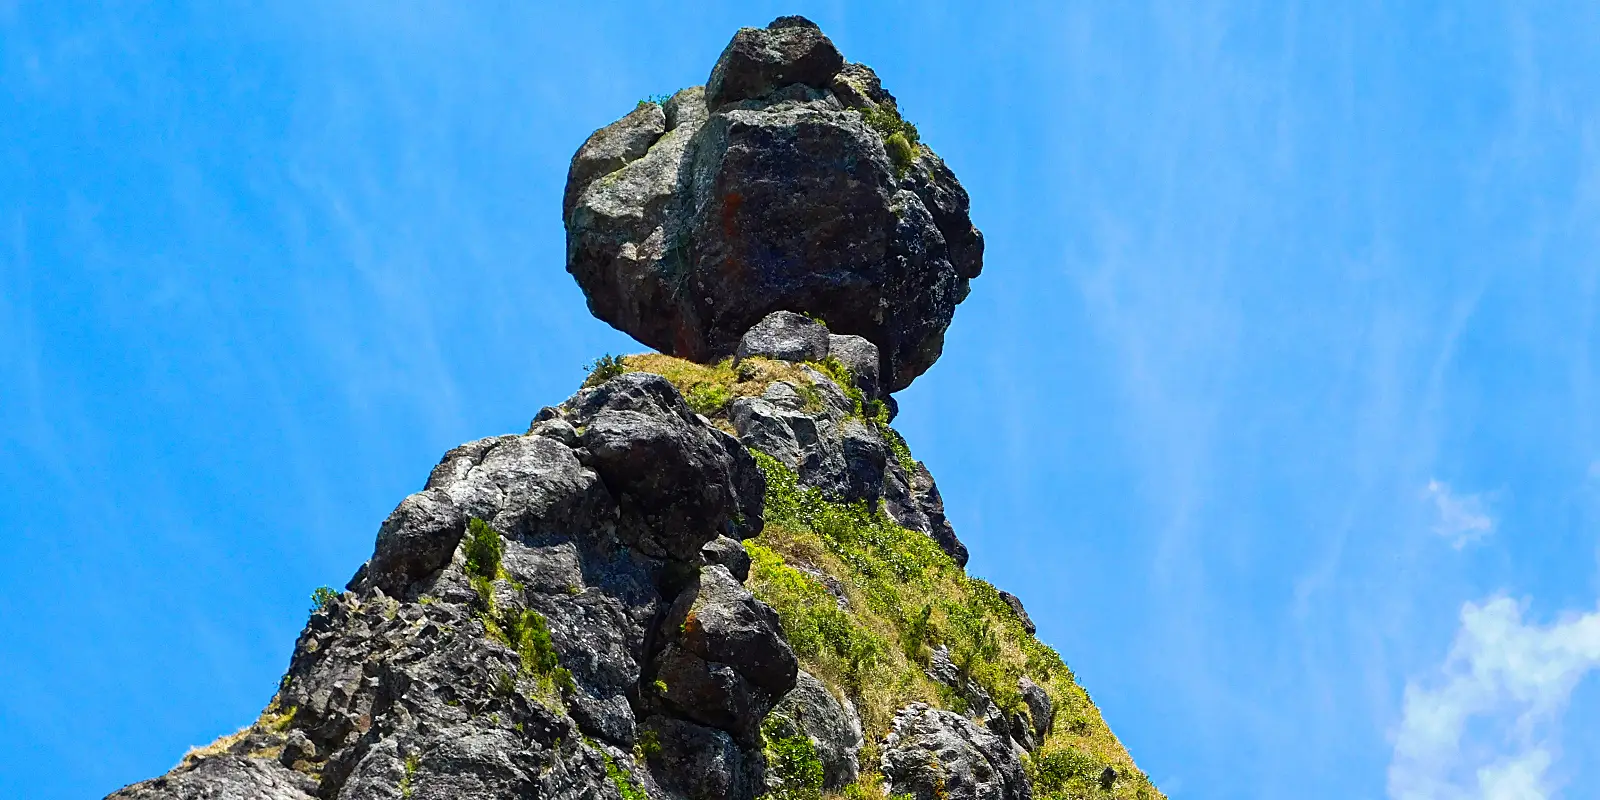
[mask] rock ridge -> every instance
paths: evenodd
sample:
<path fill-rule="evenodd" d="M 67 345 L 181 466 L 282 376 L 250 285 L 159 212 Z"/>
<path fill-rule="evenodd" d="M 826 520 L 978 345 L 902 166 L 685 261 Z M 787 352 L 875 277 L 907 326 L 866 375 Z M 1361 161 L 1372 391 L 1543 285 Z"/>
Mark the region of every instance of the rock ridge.
<path fill-rule="evenodd" d="M 658 800 L 1016 800 L 1088 797 L 1151 800 L 1162 797 L 1116 739 L 1059 654 L 1039 641 L 1020 599 L 966 573 L 968 550 L 955 533 L 932 475 L 893 426 L 896 392 L 934 363 L 955 308 L 981 269 L 982 239 L 968 217 L 966 191 L 906 122 L 870 68 L 847 62 L 814 22 L 783 16 L 764 28 L 738 30 L 705 84 L 647 104 L 591 136 L 574 157 L 563 201 L 569 264 L 596 315 L 662 352 L 600 359 L 575 395 L 536 414 L 525 433 L 484 438 L 452 448 L 378 527 L 373 552 L 341 592 L 321 588 L 276 693 L 254 724 L 188 754 L 167 774 L 112 793 L 113 800 L 440 800 L 463 797 Z"/>

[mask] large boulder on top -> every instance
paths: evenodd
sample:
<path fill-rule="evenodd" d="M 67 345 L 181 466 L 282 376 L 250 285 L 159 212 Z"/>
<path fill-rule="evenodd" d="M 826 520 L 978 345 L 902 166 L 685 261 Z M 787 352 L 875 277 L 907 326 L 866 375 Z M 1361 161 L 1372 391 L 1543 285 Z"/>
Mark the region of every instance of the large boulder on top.
<path fill-rule="evenodd" d="M 982 265 L 982 237 L 970 222 L 967 194 L 942 160 L 923 145 L 869 67 L 845 63 L 828 37 L 804 18 L 784 17 L 764 29 L 742 28 L 720 57 L 705 88 L 684 89 L 657 110 L 649 103 L 592 135 L 571 161 L 564 207 L 569 269 L 583 289 L 593 314 L 655 349 L 702 362 L 734 354 L 743 334 L 773 311 L 785 310 L 820 317 L 833 334 L 861 336 L 877 347 L 884 390 L 901 390 L 939 358 L 946 329 Z"/>

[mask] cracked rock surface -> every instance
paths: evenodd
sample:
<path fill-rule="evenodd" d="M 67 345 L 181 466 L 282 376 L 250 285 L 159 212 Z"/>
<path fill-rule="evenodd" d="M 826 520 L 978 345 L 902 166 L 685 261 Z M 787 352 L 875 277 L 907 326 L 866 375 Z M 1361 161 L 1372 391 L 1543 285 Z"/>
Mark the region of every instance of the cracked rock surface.
<path fill-rule="evenodd" d="M 901 121 L 896 102 L 869 67 L 846 63 L 827 35 L 802 18 L 781 18 L 765 29 L 741 28 L 713 67 L 707 86 L 682 90 L 661 106 L 650 102 L 593 134 L 572 159 L 564 195 L 568 271 L 578 280 L 593 314 L 657 350 L 704 363 L 735 352 L 744 333 L 774 310 L 808 313 L 821 317 L 835 334 L 861 336 L 877 348 L 882 381 L 889 392 L 902 389 L 934 363 L 942 351 L 945 330 L 982 268 L 982 237 L 970 220 L 968 195 L 943 160 L 920 143 L 907 143 L 897 159 L 884 127 Z"/>

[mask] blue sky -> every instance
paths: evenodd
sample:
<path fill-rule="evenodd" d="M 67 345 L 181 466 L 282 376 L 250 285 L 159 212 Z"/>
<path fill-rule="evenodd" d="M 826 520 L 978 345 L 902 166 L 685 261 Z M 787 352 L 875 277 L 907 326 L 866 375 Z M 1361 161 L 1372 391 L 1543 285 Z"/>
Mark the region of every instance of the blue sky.
<path fill-rule="evenodd" d="M 942 361 L 901 396 L 900 428 L 937 477 L 975 572 L 1020 595 L 1147 772 L 1177 798 L 1578 798 L 1600 778 L 1600 492 L 1596 307 L 1600 175 L 1600 8 L 1584 3 L 705 3 L 694 4 L 206 3 L 187 9 L 14 0 L 0 7 L 0 574 L 0 797 L 83 798 L 168 769 L 186 749 L 247 724 L 270 696 L 318 584 L 341 585 L 369 553 L 378 523 L 454 443 L 523 428 L 539 407 L 565 398 L 595 355 L 639 348 L 589 315 L 564 268 L 558 204 L 568 158 L 585 136 L 647 96 L 702 82 L 733 29 L 797 11 L 818 20 L 851 59 L 871 64 L 968 188 L 988 245 L 985 272 L 956 316 Z"/>

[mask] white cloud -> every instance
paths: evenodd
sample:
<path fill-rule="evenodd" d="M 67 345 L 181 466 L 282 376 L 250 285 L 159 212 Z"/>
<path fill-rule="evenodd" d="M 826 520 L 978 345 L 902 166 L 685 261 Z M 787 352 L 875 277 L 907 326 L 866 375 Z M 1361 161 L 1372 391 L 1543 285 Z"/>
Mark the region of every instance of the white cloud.
<path fill-rule="evenodd" d="M 1600 610 L 1544 626 L 1523 622 L 1523 606 L 1508 598 L 1496 597 L 1482 604 L 1466 603 L 1461 610 L 1461 625 L 1449 656 L 1430 686 L 1409 682 L 1388 777 L 1388 793 L 1391 800 L 1546 800 L 1559 786 L 1549 773 L 1559 749 L 1555 731 L 1575 687 L 1590 671 L 1600 667 Z"/>
<path fill-rule="evenodd" d="M 1433 501 L 1440 517 L 1434 527 L 1435 532 L 1449 540 L 1454 548 L 1458 549 L 1485 537 L 1493 532 L 1495 522 L 1485 509 L 1484 497 L 1475 494 L 1455 495 L 1447 484 L 1436 480 L 1430 480 L 1425 493 Z"/>

